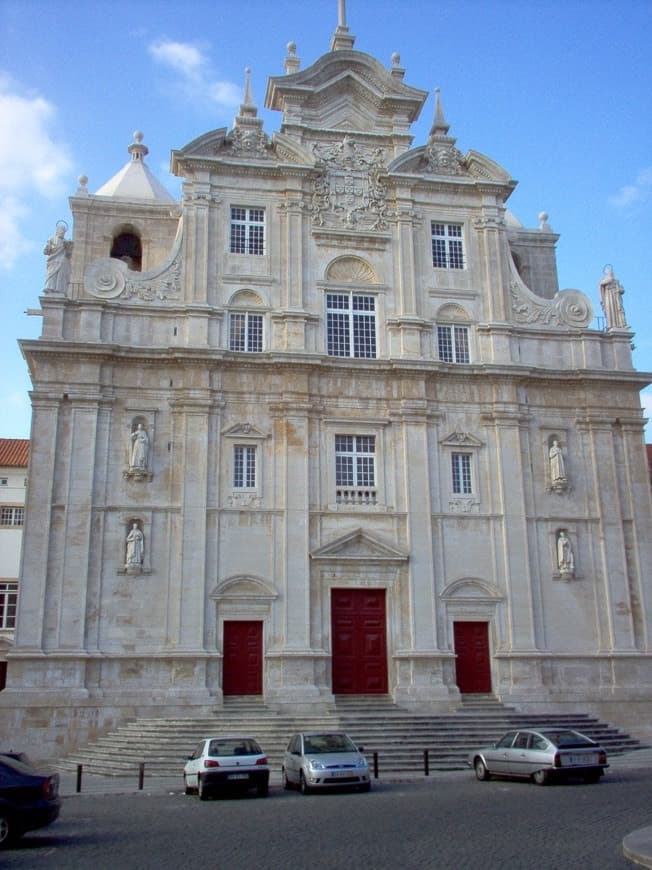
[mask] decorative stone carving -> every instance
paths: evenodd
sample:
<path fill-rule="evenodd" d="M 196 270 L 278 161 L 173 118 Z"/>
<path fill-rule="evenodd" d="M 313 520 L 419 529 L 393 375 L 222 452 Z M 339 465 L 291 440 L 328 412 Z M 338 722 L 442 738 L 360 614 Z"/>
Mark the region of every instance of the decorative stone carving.
<path fill-rule="evenodd" d="M 148 272 L 137 272 L 129 269 L 125 263 L 115 258 L 101 258 L 88 265 L 84 273 L 84 289 L 91 296 L 103 299 L 115 299 L 123 295 L 126 299 L 135 297 L 141 301 L 163 300 L 180 295 L 180 285 L 181 259 L 178 252 L 173 260 L 162 269 Z"/>
<path fill-rule="evenodd" d="M 573 551 L 571 542 L 565 529 L 560 529 L 557 535 L 557 562 L 560 575 L 563 580 L 569 580 L 573 578 L 575 574 L 575 567 Z"/>
<path fill-rule="evenodd" d="M 468 175 L 464 162 L 464 155 L 450 142 L 434 142 L 426 146 L 424 153 L 422 171 L 440 175 L 451 175 L 455 176 Z"/>
<path fill-rule="evenodd" d="M 337 282 L 372 283 L 376 283 L 377 279 L 376 275 L 372 267 L 364 260 L 358 257 L 350 256 L 345 256 L 337 259 L 330 264 L 326 273 L 326 280 Z"/>
<path fill-rule="evenodd" d="M 125 569 L 127 573 L 132 574 L 141 573 L 143 564 L 145 547 L 144 536 L 137 522 L 133 520 L 131 528 L 126 538 L 126 550 Z"/>
<path fill-rule="evenodd" d="M 65 234 L 69 225 L 64 221 L 60 221 L 56 223 L 55 233 L 46 244 L 43 251 L 47 258 L 46 265 L 46 276 L 44 293 L 65 293 L 70 279 L 73 242 L 65 239 Z"/>
<path fill-rule="evenodd" d="M 269 136 L 260 129 L 254 128 L 235 127 L 227 137 L 225 144 L 227 148 L 229 145 L 233 153 L 238 156 L 264 158 L 268 159 L 272 156 L 271 151 L 271 141 Z"/>
<path fill-rule="evenodd" d="M 510 257 L 510 269 L 511 273 L 510 290 L 512 301 L 512 310 L 515 321 L 522 323 L 561 327 L 586 328 L 593 318 L 593 310 L 589 298 L 579 290 L 569 289 L 558 291 L 552 299 L 543 299 L 532 292 L 525 284 L 518 273 L 514 261 Z"/>
<path fill-rule="evenodd" d="M 604 272 L 604 276 L 600 282 L 600 298 L 601 304 L 606 320 L 607 328 L 612 329 L 628 329 L 622 299 L 624 293 L 624 289 L 614 274 L 611 266 L 606 266 Z"/>
<path fill-rule="evenodd" d="M 387 228 L 386 214 L 387 210 L 386 169 L 383 150 L 379 148 L 374 149 L 356 144 L 348 134 L 338 145 L 312 145 L 318 173 L 314 181 L 312 199 L 313 225 L 368 230 L 383 230 Z"/>

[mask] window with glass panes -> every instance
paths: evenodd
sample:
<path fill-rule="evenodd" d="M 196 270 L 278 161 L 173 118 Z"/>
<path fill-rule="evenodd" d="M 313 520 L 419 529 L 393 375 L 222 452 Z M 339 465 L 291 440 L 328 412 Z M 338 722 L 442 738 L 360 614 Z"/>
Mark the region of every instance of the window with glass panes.
<path fill-rule="evenodd" d="M 264 209 L 243 207 L 231 207 L 230 240 L 230 252 L 239 254 L 264 255 L 265 221 L 265 214 Z"/>
<path fill-rule="evenodd" d="M 326 297 L 327 353 L 333 356 L 361 358 L 376 358 L 376 314 L 375 297 L 371 295 L 341 292 L 343 293 L 328 293 Z"/>
<path fill-rule="evenodd" d="M 437 268 L 464 269 L 464 254 L 462 230 L 462 225 L 458 224 L 433 223 L 431 224 L 432 236 L 432 252 L 433 266 Z"/>
<path fill-rule="evenodd" d="M 0 509 L 0 526 L 23 526 L 24 522 L 24 507 L 2 506 Z"/>
<path fill-rule="evenodd" d="M 0 629 L 15 629 L 18 591 L 18 584 L 15 582 L 3 582 L 0 582 Z"/>
<path fill-rule="evenodd" d="M 375 436 L 335 435 L 336 486 L 340 487 L 351 487 L 355 488 L 375 486 Z"/>
<path fill-rule="evenodd" d="M 246 312 L 232 312 L 229 318 L 229 349 L 233 351 L 252 352 L 263 352 L 263 315 Z"/>
<path fill-rule="evenodd" d="M 254 489 L 256 486 L 256 447 L 245 445 L 234 445 L 233 464 L 233 487 L 237 489 Z"/>
<path fill-rule="evenodd" d="M 469 330 L 467 326 L 449 325 L 437 325 L 438 356 L 441 361 L 455 363 L 470 363 L 469 342 Z"/>
<path fill-rule="evenodd" d="M 471 454 L 467 453 L 453 453 L 451 458 L 452 466 L 452 489 L 454 494 L 459 494 L 464 495 L 472 493 L 471 466 Z"/>

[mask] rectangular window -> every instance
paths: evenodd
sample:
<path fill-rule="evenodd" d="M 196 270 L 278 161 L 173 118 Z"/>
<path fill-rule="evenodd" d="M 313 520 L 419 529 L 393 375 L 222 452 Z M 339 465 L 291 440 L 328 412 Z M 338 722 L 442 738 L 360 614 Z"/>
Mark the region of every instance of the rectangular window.
<path fill-rule="evenodd" d="M 470 363 L 469 342 L 469 332 L 468 327 L 452 325 L 441 325 L 437 327 L 438 352 L 440 361 L 455 363 Z"/>
<path fill-rule="evenodd" d="M 246 312 L 230 313 L 229 324 L 229 349 L 233 351 L 252 352 L 263 352 L 263 315 Z"/>
<path fill-rule="evenodd" d="M 0 509 L 0 526 L 11 527 L 23 526 L 24 522 L 24 507 L 20 507 L 2 506 Z"/>
<path fill-rule="evenodd" d="M 431 226 L 432 232 L 432 250 L 433 266 L 437 268 L 464 269 L 464 256 L 462 230 L 462 224 L 446 224 L 433 222 Z"/>
<path fill-rule="evenodd" d="M 376 358 L 376 317 L 375 296 L 351 293 L 328 293 L 326 297 L 327 339 L 327 354 L 334 356 L 360 358 Z"/>
<path fill-rule="evenodd" d="M 233 487 L 236 489 L 256 489 L 256 447 L 236 445 L 234 449 L 233 476 Z"/>
<path fill-rule="evenodd" d="M 18 592 L 18 584 L 15 582 L 0 582 L 0 629 L 14 629 L 16 622 L 16 616 Z"/>
<path fill-rule="evenodd" d="M 465 453 L 452 453 L 452 488 L 454 494 L 463 495 L 472 494 L 471 465 L 471 454 Z"/>
<path fill-rule="evenodd" d="M 0 486 L 8 486 L 8 478 L 4 477 L 0 478 Z"/>
<path fill-rule="evenodd" d="M 361 504 L 376 504 L 375 457 L 375 436 L 335 435 L 335 479 L 337 490 L 336 494 L 338 503 Z"/>
<path fill-rule="evenodd" d="M 264 255 L 265 229 L 265 213 L 263 208 L 231 207 L 230 242 L 230 252 L 238 254 Z"/>

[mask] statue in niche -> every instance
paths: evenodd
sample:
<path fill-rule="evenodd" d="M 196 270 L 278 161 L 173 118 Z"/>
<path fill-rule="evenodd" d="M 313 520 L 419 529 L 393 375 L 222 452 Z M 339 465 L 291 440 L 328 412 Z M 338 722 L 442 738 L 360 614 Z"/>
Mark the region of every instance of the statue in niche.
<path fill-rule="evenodd" d="M 147 471 L 149 448 L 149 437 L 142 423 L 138 422 L 136 429 L 130 435 L 131 442 L 130 465 L 130 470 L 139 471 Z"/>
<path fill-rule="evenodd" d="M 611 266 L 606 266 L 604 272 L 604 276 L 600 282 L 600 297 L 601 303 L 605 316 L 608 328 L 619 329 L 628 329 L 625 316 L 622 298 L 624 294 L 624 289 L 614 274 Z"/>
<path fill-rule="evenodd" d="M 563 579 L 569 579 L 574 576 L 575 567 L 571 541 L 568 537 L 566 530 L 559 530 L 557 541 L 557 559 L 559 571 Z"/>
<path fill-rule="evenodd" d="M 557 439 L 554 439 L 549 449 L 549 457 L 550 477 L 553 488 L 557 488 L 561 489 L 565 488 L 567 481 L 564 458 L 562 449 Z"/>
<path fill-rule="evenodd" d="M 138 525 L 138 523 L 134 521 L 126 539 L 126 555 L 125 568 L 129 571 L 141 571 L 144 558 L 144 536 Z"/>
<path fill-rule="evenodd" d="M 66 293 L 70 277 L 71 269 L 72 241 L 65 240 L 65 234 L 68 228 L 65 221 L 60 221 L 56 223 L 55 233 L 46 244 L 43 251 L 47 258 L 46 263 L 46 276 L 44 292 L 49 293 Z"/>

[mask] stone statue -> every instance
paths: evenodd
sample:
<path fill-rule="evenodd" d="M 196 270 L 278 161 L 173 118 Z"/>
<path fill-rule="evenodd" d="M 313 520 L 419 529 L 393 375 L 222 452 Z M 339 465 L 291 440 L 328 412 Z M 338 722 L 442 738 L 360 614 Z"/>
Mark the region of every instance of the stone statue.
<path fill-rule="evenodd" d="M 624 289 L 620 283 L 615 277 L 611 266 L 606 266 L 604 276 L 600 282 L 600 297 L 608 328 L 621 329 L 628 329 L 622 300 Z"/>
<path fill-rule="evenodd" d="M 132 446 L 131 444 L 130 470 L 146 471 L 147 467 L 149 450 L 149 437 L 142 423 L 138 423 L 136 428 L 130 435 Z"/>
<path fill-rule="evenodd" d="M 574 574 L 574 559 L 571 542 L 567 535 L 566 530 L 559 530 L 557 541 L 557 558 L 559 571 L 563 577 L 572 577 Z"/>
<path fill-rule="evenodd" d="M 126 538 L 126 559 L 125 566 L 127 570 L 136 568 L 141 570 L 144 556 L 144 536 L 142 532 L 139 528 L 137 522 L 133 522 L 132 527 Z"/>
<path fill-rule="evenodd" d="M 559 443 L 555 438 L 549 450 L 549 459 L 551 480 L 553 484 L 566 482 L 566 475 L 565 466 L 562 449 L 559 445 Z"/>
<path fill-rule="evenodd" d="M 43 251 L 47 258 L 46 265 L 46 278 L 44 292 L 49 293 L 65 293 L 67 289 L 71 270 L 72 242 L 65 239 L 67 224 L 63 221 L 59 221 L 56 226 L 55 233 L 46 244 Z"/>

